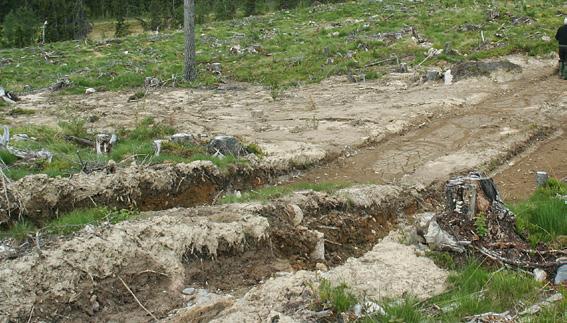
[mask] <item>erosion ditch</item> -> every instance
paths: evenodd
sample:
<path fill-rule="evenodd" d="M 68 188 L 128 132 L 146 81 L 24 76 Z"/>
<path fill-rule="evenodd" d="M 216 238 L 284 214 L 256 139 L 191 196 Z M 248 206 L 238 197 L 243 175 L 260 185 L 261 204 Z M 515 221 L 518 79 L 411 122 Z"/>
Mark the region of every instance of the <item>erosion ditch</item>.
<path fill-rule="evenodd" d="M 331 267 L 344 263 L 349 257 L 359 256 L 370 250 L 379 239 L 387 235 L 400 214 L 407 208 L 415 208 L 417 201 L 397 187 L 368 185 L 344 189 L 332 194 L 303 191 L 268 204 L 237 204 L 148 212 L 148 219 L 81 231 L 72 237 L 53 242 L 41 249 L 36 248 L 17 258 L 3 261 L 0 265 L 0 284 L 4 287 L 0 296 L 0 315 L 16 320 L 31 316 L 37 319 L 105 321 L 111 319 L 137 318 L 148 321 L 148 314 L 143 311 L 132 295 L 143 300 L 146 308 L 157 317 L 165 317 L 170 310 L 184 305 L 180 292 L 185 286 L 206 287 L 211 290 L 240 293 L 277 273 L 316 268 L 318 263 Z"/>

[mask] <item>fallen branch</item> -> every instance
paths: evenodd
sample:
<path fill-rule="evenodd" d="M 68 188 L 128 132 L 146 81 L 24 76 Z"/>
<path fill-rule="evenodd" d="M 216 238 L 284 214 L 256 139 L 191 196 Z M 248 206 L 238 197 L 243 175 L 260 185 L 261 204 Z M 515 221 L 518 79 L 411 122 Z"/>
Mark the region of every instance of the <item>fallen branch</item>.
<path fill-rule="evenodd" d="M 396 57 L 391 57 L 391 58 L 383 60 L 373 62 L 365 65 L 365 67 L 370 67 L 382 64 L 386 62 L 387 62 L 399 59 Z"/>
<path fill-rule="evenodd" d="M 555 267 L 557 264 L 554 262 L 547 262 L 537 263 L 525 261 L 521 261 L 513 260 L 505 258 L 486 248 L 482 247 L 472 246 L 477 250 L 485 256 L 502 264 L 506 264 L 516 266 L 516 267 L 532 269 L 539 268 L 544 268 Z"/>
<path fill-rule="evenodd" d="M 95 147 L 95 142 L 91 140 L 86 139 L 70 135 L 65 135 L 64 138 L 65 140 L 76 143 L 77 144 L 88 147 Z"/>
<path fill-rule="evenodd" d="M 129 292 L 133 297 L 141 308 L 155 320 L 158 321 L 157 317 L 156 317 L 145 307 L 142 304 L 136 296 L 124 281 L 119 275 L 118 278 L 124 286 Z"/>

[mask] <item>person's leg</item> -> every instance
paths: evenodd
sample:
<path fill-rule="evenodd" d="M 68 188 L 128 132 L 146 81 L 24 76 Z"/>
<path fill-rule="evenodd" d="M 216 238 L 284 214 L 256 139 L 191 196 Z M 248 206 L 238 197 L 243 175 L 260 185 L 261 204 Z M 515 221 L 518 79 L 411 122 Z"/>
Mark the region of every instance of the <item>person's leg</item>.
<path fill-rule="evenodd" d="M 560 46 L 559 49 L 560 70 L 560 78 L 565 79 L 567 79 L 567 48 L 563 46 Z"/>

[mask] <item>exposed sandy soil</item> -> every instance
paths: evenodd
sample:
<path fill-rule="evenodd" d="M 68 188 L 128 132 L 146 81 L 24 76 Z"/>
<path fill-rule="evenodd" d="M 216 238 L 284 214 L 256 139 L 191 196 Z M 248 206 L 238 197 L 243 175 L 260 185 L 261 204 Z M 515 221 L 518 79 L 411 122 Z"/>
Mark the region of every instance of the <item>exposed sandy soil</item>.
<path fill-rule="evenodd" d="M 553 177 L 567 181 L 567 128 L 564 127 L 558 136 L 550 140 L 543 143 L 514 159 L 504 166 L 504 170 L 498 173 L 494 178 L 500 189 L 505 200 L 510 202 L 514 202 L 526 199 L 535 191 L 536 187 L 535 175 L 537 171 L 547 171 Z"/>
<path fill-rule="evenodd" d="M 567 122 L 566 83 L 553 76 L 555 60 L 541 61 L 518 56 L 509 59 L 523 68 L 521 73 L 494 73 L 491 78 L 467 79 L 451 85 L 417 82 L 413 74 L 395 74 L 381 80 L 354 84 L 337 79 L 289 91 L 275 101 L 265 88 L 247 85 L 226 85 L 214 90 L 154 90 L 140 102 L 127 102 L 130 93 L 99 93 L 89 96 L 58 96 L 43 94 L 24 97 L 21 108 L 38 110 L 35 115 L 23 117 L 2 116 L 14 124 L 55 124 L 60 120 L 77 117 L 90 119 L 93 132 L 134 126 L 143 117 L 152 116 L 181 130 L 206 137 L 220 133 L 241 136 L 245 141 L 258 143 L 268 154 L 263 165 L 287 161 L 290 166 L 326 162 L 322 167 L 308 169 L 296 180 L 313 182 L 334 181 L 394 183 L 390 186 L 358 186 L 330 195 L 304 192 L 270 205 L 251 204 L 168 210 L 152 213 L 151 218 L 81 233 L 76 236 L 0 263 L 0 319 L 50 319 L 95 321 L 114 320 L 151 321 L 123 286 L 128 284 L 156 316 L 176 322 L 215 320 L 225 322 L 266 322 L 278 317 L 281 323 L 315 320 L 308 306 L 321 275 L 335 282 L 347 281 L 355 293 L 377 299 L 412 292 L 423 299 L 442 291 L 448 273 L 436 267 L 429 258 L 416 256 L 414 248 L 400 244 L 393 235 L 380 241 L 396 221 L 424 206 L 424 189 L 455 174 L 479 168 L 500 173 L 496 181 L 505 197 L 524 197 L 533 187 L 533 171 L 542 169 L 562 178 L 567 173 L 565 129 L 550 141 L 543 141 Z M 218 294 L 206 296 L 202 303 L 179 294 L 184 286 L 210 289 Z M 328 272 L 316 272 L 317 261 L 330 267 Z M 316 258 L 321 241 L 325 249 L 324 259 Z"/>
<path fill-rule="evenodd" d="M 414 74 L 393 74 L 380 80 L 352 84 L 336 77 L 319 84 L 290 90 L 274 101 L 266 88 L 241 84 L 221 85 L 217 90 L 153 90 L 139 102 L 127 102 L 131 92 L 109 93 L 65 97 L 43 94 L 25 97 L 20 107 L 39 111 L 34 116 L 4 117 L 13 123 L 56 124 L 59 120 L 77 118 L 98 120 L 88 125 L 93 132 L 133 126 L 147 115 L 170 124 L 181 131 L 194 133 L 205 137 L 221 133 L 236 135 L 248 142 L 256 142 L 268 153 L 270 161 L 295 159 L 293 165 L 307 164 L 339 156 L 352 158 L 339 158 L 336 162 L 309 172 L 301 180 L 309 181 L 346 181 L 386 183 L 399 181 L 405 174 L 409 176 L 404 182 L 428 184 L 435 180 L 444 179 L 448 173 L 463 171 L 504 158 L 536 138 L 544 126 L 558 127 L 564 120 L 567 109 L 562 95 L 567 89 L 567 83 L 559 81 L 553 74 L 556 62 L 552 60 L 541 61 L 521 56 L 507 58 L 524 69 L 521 73 L 496 72 L 490 77 L 466 79 L 449 86 L 433 82 L 420 85 Z M 555 172 L 562 173 L 558 164 Z"/>

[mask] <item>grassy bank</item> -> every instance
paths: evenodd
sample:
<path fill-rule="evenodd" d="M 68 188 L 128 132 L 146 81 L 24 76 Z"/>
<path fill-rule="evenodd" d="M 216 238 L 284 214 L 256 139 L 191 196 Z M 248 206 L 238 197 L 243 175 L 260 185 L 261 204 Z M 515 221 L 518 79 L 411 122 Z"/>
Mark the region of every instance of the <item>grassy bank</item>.
<path fill-rule="evenodd" d="M 24 141 L 11 141 L 12 147 L 28 151 L 37 151 L 45 149 L 53 154 L 53 158 L 51 162 L 41 159 L 29 161 L 19 159 L 5 150 L 0 150 L 0 161 L 8 166 L 1 171 L 12 180 L 16 180 L 31 174 L 46 174 L 52 177 L 61 176 L 68 176 L 83 171 L 102 169 L 111 160 L 128 165 L 133 161 L 149 165 L 167 162 L 183 162 L 188 163 L 199 160 L 209 160 L 221 169 L 225 169 L 231 165 L 243 164 L 247 161 L 229 155 L 221 158 L 210 155 L 202 144 L 182 144 L 164 143 L 160 155 L 155 157 L 153 145 L 153 140 L 162 139 L 175 133 L 175 129 L 165 124 L 155 122 L 150 118 L 146 118 L 131 130 L 122 129 L 117 132 L 118 140 L 109 155 L 97 156 L 93 147 L 85 147 L 66 139 L 66 136 L 72 136 L 92 139 L 93 135 L 88 133 L 84 121 L 61 122 L 57 128 L 30 125 L 11 129 L 12 134 L 26 134 L 32 139 Z"/>
<path fill-rule="evenodd" d="M 52 43 L 45 46 L 46 57 L 38 47 L 0 50 L 0 57 L 8 60 L 0 67 L 1 83 L 7 90 L 22 91 L 27 84 L 33 89 L 46 88 L 63 75 L 68 75 L 74 84 L 63 93 L 82 93 L 88 86 L 102 90 L 113 90 L 142 86 L 145 77 L 153 76 L 178 86 L 210 85 L 218 82 L 219 78 L 207 70 L 207 63 L 221 62 L 223 68 L 223 77 L 266 85 L 276 91 L 280 88 L 319 81 L 333 75 L 349 73 L 366 75 L 369 80 L 391 70 L 386 65 L 395 61 L 376 63 L 394 57 L 401 62 L 416 66 L 427 57 L 427 50 L 413 38 L 410 27 L 414 28 L 418 36 L 438 49 L 449 48 L 455 50 L 423 63 L 441 65 L 458 61 L 498 56 L 518 52 L 534 55 L 548 53 L 556 48 L 554 42 L 542 40 L 543 35 L 553 37 L 556 29 L 564 19 L 557 14 L 563 10 L 562 1 L 554 0 L 494 1 L 471 1 L 435 0 L 423 2 L 377 1 L 360 0 L 341 4 L 328 5 L 277 12 L 269 15 L 199 25 L 197 32 L 197 54 L 200 72 L 198 80 L 192 84 L 181 83 L 183 55 L 183 34 L 179 32 L 130 36 L 107 43 L 89 41 Z M 489 7 L 495 9 L 500 13 L 493 19 L 487 19 Z M 230 48 L 240 46 L 239 53 L 231 53 Z"/>
<path fill-rule="evenodd" d="M 88 225 L 99 225 L 104 222 L 115 224 L 123 221 L 136 219 L 140 217 L 140 213 L 136 211 L 126 210 L 116 210 L 103 207 L 93 207 L 95 208 L 78 209 L 63 215 L 51 221 L 41 228 L 37 227 L 26 219 L 16 223 L 10 227 L 0 231 L 0 239 L 11 238 L 21 242 L 29 237 L 33 237 L 37 231 L 43 234 L 60 235 L 65 235 L 82 230 Z"/>

